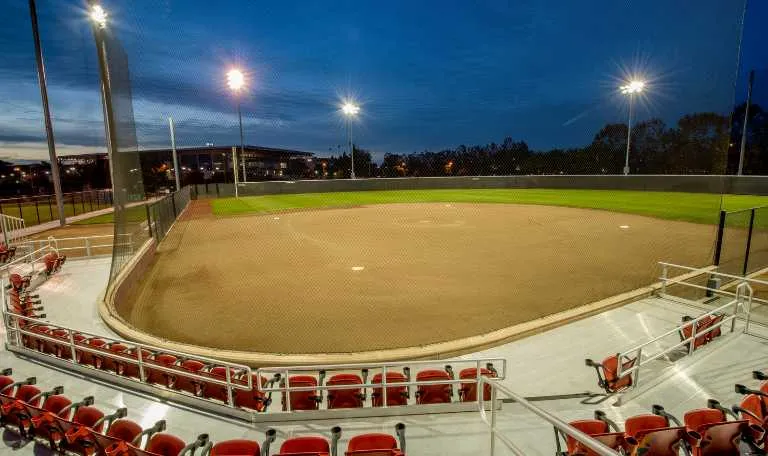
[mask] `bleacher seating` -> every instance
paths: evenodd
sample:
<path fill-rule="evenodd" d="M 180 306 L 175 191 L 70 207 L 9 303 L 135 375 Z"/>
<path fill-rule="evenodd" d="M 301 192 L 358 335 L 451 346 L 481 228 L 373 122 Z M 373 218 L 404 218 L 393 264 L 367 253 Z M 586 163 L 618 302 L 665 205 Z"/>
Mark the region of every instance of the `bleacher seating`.
<path fill-rule="evenodd" d="M 105 414 L 100 407 L 94 405 L 94 397 L 89 397 L 74 403 L 64 395 L 63 387 L 59 386 L 47 392 L 41 392 L 34 377 L 19 381 L 14 380 L 10 368 L 0 372 L 0 424 L 5 430 L 17 435 L 20 440 L 14 444 L 16 449 L 33 442 L 47 446 L 54 452 L 83 455 L 100 454 L 112 456 L 135 456 L 152 455 L 175 456 L 183 454 L 192 454 L 199 449 L 201 455 L 260 455 L 263 448 L 268 456 L 270 444 L 275 441 L 277 433 L 274 429 L 268 430 L 263 445 L 251 440 L 238 439 L 214 443 L 207 434 L 200 434 L 195 441 L 189 443 L 166 431 L 166 422 L 161 420 L 150 428 L 144 429 L 137 423 L 128 418 L 128 408 L 120 408 L 110 414 Z M 405 445 L 405 426 L 401 423 L 395 427 L 396 438 L 386 434 L 365 434 L 351 437 L 346 455 L 365 456 L 385 455 L 403 456 Z M 301 436 L 287 439 L 280 447 L 279 455 L 335 455 L 342 428 L 333 427 L 330 440 L 320 436 Z"/>

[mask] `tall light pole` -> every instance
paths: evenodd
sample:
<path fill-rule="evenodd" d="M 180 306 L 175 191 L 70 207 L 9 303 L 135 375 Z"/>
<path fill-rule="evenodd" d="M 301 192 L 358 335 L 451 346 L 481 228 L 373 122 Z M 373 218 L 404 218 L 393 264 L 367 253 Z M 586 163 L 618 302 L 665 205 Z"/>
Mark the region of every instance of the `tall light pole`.
<path fill-rule="evenodd" d="M 175 129 L 172 117 L 168 117 L 169 124 L 170 136 L 172 152 L 172 159 L 174 171 L 176 190 L 177 191 L 181 190 L 180 181 L 180 171 L 179 169 L 177 153 L 175 141 Z"/>
<path fill-rule="evenodd" d="M 745 109 L 745 113 L 744 117 L 740 147 L 740 151 L 737 175 L 743 175 L 743 167 L 745 155 L 747 138 L 750 105 L 751 103 L 754 80 L 754 70 L 751 70 L 749 75 L 748 88 L 748 94 Z"/>
<path fill-rule="evenodd" d="M 55 143 L 47 90 L 47 82 L 42 51 L 35 0 L 29 0 L 29 6 L 35 50 L 38 77 L 40 88 L 50 162 L 51 162 L 51 178 L 53 183 L 60 225 L 64 226 L 66 222 L 58 162 L 55 147 Z"/>
<path fill-rule="evenodd" d="M 640 80 L 632 80 L 625 85 L 620 87 L 621 93 L 629 96 L 629 108 L 628 129 L 626 149 L 625 160 L 625 165 L 623 171 L 623 175 L 628 175 L 630 171 L 629 164 L 629 159 L 631 139 L 632 119 L 634 95 L 642 92 L 645 87 L 645 82 Z"/>
<path fill-rule="evenodd" d="M 231 69 L 227 74 L 227 81 L 228 85 L 235 95 L 237 99 L 237 112 L 239 121 L 240 143 L 240 149 L 242 162 L 243 176 L 244 182 L 247 182 L 246 168 L 244 152 L 244 143 L 243 128 L 241 110 L 241 99 L 240 92 L 245 85 L 245 75 L 238 69 Z"/>
<path fill-rule="evenodd" d="M 352 139 L 352 121 L 355 116 L 359 113 L 360 109 L 357 105 L 351 102 L 345 102 L 342 106 L 342 111 L 346 117 L 347 121 L 348 144 L 351 157 L 351 178 L 354 179 L 356 178 L 355 172 L 354 161 L 354 153 Z"/>

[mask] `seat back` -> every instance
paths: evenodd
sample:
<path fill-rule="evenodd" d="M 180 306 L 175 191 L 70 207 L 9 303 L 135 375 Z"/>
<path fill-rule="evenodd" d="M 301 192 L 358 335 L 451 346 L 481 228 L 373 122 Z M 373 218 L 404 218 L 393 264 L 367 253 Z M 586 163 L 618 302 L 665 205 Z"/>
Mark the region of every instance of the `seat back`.
<path fill-rule="evenodd" d="M 103 422 L 96 424 L 100 419 L 104 417 L 104 413 L 92 406 L 84 406 L 78 408 L 72 419 L 73 423 L 89 427 L 98 432 L 101 432 L 103 428 Z"/>
<path fill-rule="evenodd" d="M 700 426 L 698 432 L 701 436 L 701 441 L 699 445 L 695 450 L 695 456 L 740 456 L 738 444 L 744 432 L 753 432 L 747 420 L 739 420 L 741 421 L 719 422 L 706 423 Z M 762 435 L 753 435 L 758 440 L 762 440 Z"/>
<path fill-rule="evenodd" d="M 680 446 L 683 440 L 687 440 L 695 446 L 698 442 L 691 442 L 684 427 L 666 427 L 668 428 L 646 429 L 638 431 L 634 437 L 637 441 L 636 454 L 641 454 L 651 456 L 678 456 Z"/>
<path fill-rule="evenodd" d="M 768 398 L 756 395 L 747 395 L 741 402 L 740 407 L 754 414 L 758 418 L 742 413 L 742 418 L 749 421 L 752 424 L 763 426 L 768 416 Z"/>
<path fill-rule="evenodd" d="M 13 377 L 4 375 L 0 375 L 0 391 L 1 391 L 14 383 Z M 7 394 L 10 391 L 6 391 Z"/>
<path fill-rule="evenodd" d="M 211 382 L 207 382 L 203 384 L 203 395 L 206 397 L 219 400 L 224 402 L 228 402 L 227 386 Z M 226 380 L 226 376 L 227 368 L 223 366 L 216 366 L 210 370 L 209 375 L 217 380 L 224 381 Z M 230 368 L 230 382 L 235 383 L 236 373 L 234 369 Z M 233 395 L 237 390 L 233 388 Z"/>
<path fill-rule="evenodd" d="M 408 400 L 407 393 L 408 389 L 404 386 L 396 386 L 392 387 L 388 386 L 386 389 L 387 395 L 387 406 L 398 406 L 407 405 Z M 372 397 L 372 403 L 373 407 L 381 407 L 383 404 L 383 388 L 373 388 Z M 397 372 L 387 372 L 386 377 L 387 383 L 393 383 L 406 382 L 407 378 L 404 374 Z M 379 373 L 374 375 L 371 382 L 372 384 L 382 383 L 383 376 Z"/>
<path fill-rule="evenodd" d="M 131 443 L 142 431 L 142 427 L 138 424 L 128 419 L 122 418 L 113 422 L 108 429 L 106 435 L 115 438 Z"/>
<path fill-rule="evenodd" d="M 173 375 L 164 371 L 162 371 L 155 369 L 149 368 L 145 370 L 147 377 L 147 382 L 167 386 L 169 386 Z M 177 360 L 177 357 L 169 354 L 162 353 L 154 356 L 152 360 L 147 364 L 152 364 L 161 365 L 167 367 L 173 367 Z"/>
<path fill-rule="evenodd" d="M 261 452 L 259 443 L 251 440 L 237 439 L 239 440 L 232 440 L 216 443 L 211 449 L 210 456 L 245 456 L 249 455 L 258 456 Z"/>
<path fill-rule="evenodd" d="M 14 398 L 23 402 L 31 406 L 35 407 L 39 405 L 41 397 L 40 398 L 41 391 L 39 388 L 33 385 L 26 385 L 26 384 L 18 387 L 15 394 L 14 393 Z M 37 396 L 34 400 L 31 398 Z"/>
<path fill-rule="evenodd" d="M 349 441 L 347 450 L 348 452 L 370 450 L 390 450 L 397 449 L 397 442 L 395 438 L 389 434 L 373 433 L 366 434 L 355 436 Z"/>
<path fill-rule="evenodd" d="M 251 390 L 234 389 L 234 396 L 235 406 L 249 409 L 261 412 L 265 407 L 266 394 L 258 389 L 257 376 L 256 374 L 251 374 L 252 384 Z M 266 385 L 267 381 L 266 377 L 261 377 L 261 385 Z M 245 380 L 240 379 L 239 383 L 245 383 Z"/>
<path fill-rule="evenodd" d="M 687 429 L 691 431 L 700 432 L 699 428 L 706 424 L 723 422 L 727 419 L 724 413 L 720 410 L 708 408 L 703 409 L 697 409 L 689 411 L 684 415 L 684 423 Z"/>
<path fill-rule="evenodd" d="M 202 381 L 184 375 L 185 372 L 194 373 L 200 373 L 205 366 L 205 364 L 196 360 L 184 360 L 177 368 L 179 372 L 176 377 L 176 381 L 174 385 L 174 389 L 184 391 L 194 395 L 200 395 L 202 391 Z"/>
<path fill-rule="evenodd" d="M 439 385 L 418 385 L 417 390 L 417 404 L 428 404 L 451 403 L 452 389 L 450 384 L 441 384 Z M 451 380 L 450 376 L 447 372 L 440 370 L 427 370 L 417 373 L 416 382 L 422 381 Z"/>
<path fill-rule="evenodd" d="M 304 437 L 297 437 L 286 440 L 281 446 L 280 451 L 281 454 L 312 453 L 326 454 L 330 452 L 330 447 L 327 439 L 321 437 L 308 436 Z"/>
<path fill-rule="evenodd" d="M 579 420 L 568 423 L 569 425 L 588 435 L 603 434 L 609 432 L 609 426 L 605 421 L 592 419 L 594 420 Z M 566 435 L 566 445 L 569 455 L 573 455 L 578 453 L 577 449 L 581 448 L 579 442 L 571 436 Z"/>
<path fill-rule="evenodd" d="M 125 361 L 117 361 L 117 373 L 120 375 L 133 378 L 139 378 L 140 371 L 137 363 L 132 363 Z M 151 359 L 152 357 L 149 351 L 142 349 L 142 363 L 146 363 L 150 364 L 152 363 Z M 134 359 L 138 359 L 138 349 L 132 349 L 123 353 L 123 355 Z M 145 375 L 147 378 L 151 370 L 145 364 L 144 369 Z"/>
<path fill-rule="evenodd" d="M 71 409 L 67 409 L 66 411 L 62 412 L 65 408 L 69 407 L 73 402 L 63 395 L 52 395 L 47 398 L 43 404 L 42 409 L 57 415 L 67 420 L 71 414 Z"/>
<path fill-rule="evenodd" d="M 463 402 L 473 402 L 477 400 L 477 381 L 470 383 L 462 383 L 459 391 L 460 395 L 460 400 Z M 459 376 L 460 379 L 477 379 L 477 368 L 468 368 L 460 371 Z M 484 387 L 483 400 L 488 402 L 491 398 L 491 385 L 487 383 Z M 495 377 L 495 374 L 491 371 L 481 367 L 480 372 L 480 376 L 491 377 Z"/>
<path fill-rule="evenodd" d="M 611 392 L 618 392 L 632 386 L 633 382 L 632 374 L 624 374 L 620 377 L 617 376 L 618 372 L 618 355 L 613 355 L 606 358 L 602 361 L 603 376 L 606 383 L 606 388 Z M 623 363 L 622 370 L 625 370 L 634 367 L 637 359 L 632 359 Z"/>
<path fill-rule="evenodd" d="M 362 388 L 351 388 L 349 389 L 336 389 L 327 391 L 328 405 L 328 409 L 347 408 L 359 408 L 363 406 Z M 363 383 L 362 378 L 354 374 L 336 374 L 329 378 L 325 385 L 331 386 L 346 385 L 358 385 Z"/>
<path fill-rule="evenodd" d="M 612 433 L 590 434 L 592 438 L 602 443 L 612 449 L 618 452 L 620 450 L 624 452 L 620 454 L 631 454 L 635 443 L 633 439 L 629 438 L 622 432 L 616 432 Z M 598 456 L 598 454 L 579 442 L 574 440 L 575 443 L 572 449 L 569 446 L 568 454 L 572 456 Z"/>
<path fill-rule="evenodd" d="M 163 456 L 177 456 L 183 450 L 186 445 L 184 441 L 173 435 L 165 433 L 154 434 L 147 444 L 145 450 L 150 453 L 154 453 Z"/>
<path fill-rule="evenodd" d="M 625 434 L 632 437 L 636 437 L 640 432 L 652 429 L 667 428 L 669 424 L 666 418 L 657 415 L 649 414 L 647 415 L 641 415 L 630 417 L 625 420 Z"/>
<path fill-rule="evenodd" d="M 317 410 L 319 405 L 316 399 L 318 395 L 316 390 L 312 391 L 302 391 L 292 392 L 287 394 L 290 398 L 291 410 Z M 312 376 L 300 375 L 289 377 L 289 385 L 297 387 L 308 387 L 317 386 L 318 383 L 316 378 Z M 284 397 L 283 400 L 283 410 L 287 410 L 287 405 Z"/>

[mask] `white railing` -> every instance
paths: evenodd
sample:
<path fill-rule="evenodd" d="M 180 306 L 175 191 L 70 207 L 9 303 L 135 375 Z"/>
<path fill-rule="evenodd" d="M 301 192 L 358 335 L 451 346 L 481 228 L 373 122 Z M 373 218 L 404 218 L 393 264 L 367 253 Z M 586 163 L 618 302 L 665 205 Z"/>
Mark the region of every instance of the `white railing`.
<path fill-rule="evenodd" d="M 495 371 L 496 378 L 502 379 L 506 378 L 506 359 L 500 358 L 430 360 L 377 363 L 364 363 L 300 366 L 260 368 L 256 371 L 257 377 L 257 389 L 266 392 L 281 392 L 285 398 L 289 393 L 296 392 L 360 389 L 366 389 L 371 388 L 382 389 L 382 408 L 387 408 L 387 387 L 404 387 L 438 385 L 449 385 L 473 383 L 478 383 L 481 376 L 481 370 L 491 365 Z M 387 373 L 410 368 L 414 366 L 434 366 L 446 364 L 452 366 L 463 366 L 476 368 L 476 378 L 463 378 L 448 380 L 429 380 L 393 382 L 387 382 Z M 334 372 L 341 373 L 351 371 L 361 372 L 365 371 L 367 375 L 381 374 L 381 381 L 376 383 L 364 382 L 357 384 L 325 385 L 320 382 L 315 386 L 308 386 L 298 387 L 290 385 L 290 374 L 295 373 L 305 373 L 309 372 L 325 376 L 328 372 Z M 271 386 L 261 385 L 261 378 L 275 378 L 277 374 L 282 381 L 276 386 L 274 381 Z M 286 413 L 291 412 L 290 400 L 286 400 Z M 498 363 L 500 370 L 495 368 Z"/>
<path fill-rule="evenodd" d="M 597 440 L 570 425 L 551 413 L 535 405 L 520 395 L 515 393 L 505 386 L 497 378 L 479 377 L 478 382 L 478 391 L 484 391 L 486 385 L 491 386 L 490 407 L 486 406 L 483 394 L 478 394 L 478 408 L 482 420 L 490 429 L 490 456 L 495 456 L 496 450 L 496 440 L 501 440 L 515 456 L 525 456 L 529 454 L 521 449 L 502 431 L 497 428 L 497 410 L 495 406 L 500 392 L 513 401 L 545 421 L 561 432 L 575 439 L 599 456 L 616 456 L 620 454 Z"/>
<path fill-rule="evenodd" d="M 26 228 L 24 219 L 3 214 L 0 214 L 0 230 L 2 231 L 3 241 L 7 246 L 13 246 L 26 239 L 25 227 Z"/>
<path fill-rule="evenodd" d="M 40 261 L 45 255 L 56 250 L 52 245 L 48 239 L 41 248 L 19 256 L 15 256 L 13 260 L 1 266 L 0 267 L 0 275 L 4 276 L 11 273 L 19 273 L 22 275 L 33 275 L 41 271 L 45 268 L 45 264 Z M 26 266 L 29 267 L 29 271 L 24 270 Z"/>
<path fill-rule="evenodd" d="M 39 249 L 48 244 L 63 254 L 82 252 L 82 254 L 76 254 L 77 257 L 95 257 L 111 255 L 111 250 L 114 246 L 124 246 L 133 247 L 133 233 L 128 233 L 124 234 L 118 234 L 121 243 L 114 243 L 114 234 L 77 237 L 61 238 L 50 237 L 45 240 L 28 240 L 21 244 L 30 246 L 33 250 L 37 245 Z M 106 253 L 98 253 L 99 249 L 106 249 L 109 248 L 110 252 Z"/>
<path fill-rule="evenodd" d="M 112 361 L 136 366 L 140 379 L 119 375 L 115 372 L 93 368 L 102 374 L 109 374 L 122 383 L 126 380 L 151 386 L 163 390 L 179 393 L 179 391 L 146 382 L 148 370 L 156 371 L 227 387 L 227 406 L 234 407 L 233 389 L 251 390 L 253 386 L 251 368 L 247 366 L 185 353 L 140 343 L 93 334 L 67 327 L 53 324 L 42 320 L 13 313 L 6 308 L 3 312 L 8 339 L 7 341 L 14 351 L 50 356 L 58 361 L 82 367 L 89 367 L 77 362 L 77 352 L 87 352 Z M 152 354 L 167 354 L 176 357 L 178 363 L 190 359 L 215 367 L 224 367 L 226 372 L 223 379 L 201 373 L 184 370 L 175 365 L 168 366 L 150 359 L 144 359 L 145 352 Z M 53 354 L 46 354 L 24 345 L 22 335 L 54 344 L 68 350 L 68 357 L 57 357 Z M 55 337 L 47 334 L 24 329 L 36 326 L 44 326 L 54 330 L 63 330 L 67 333 L 61 337 Z M 119 344 L 126 346 L 126 350 L 134 353 L 136 357 L 129 356 L 108 350 L 108 345 Z M 107 342 L 106 349 L 88 345 L 90 339 L 101 339 Z M 75 341 L 75 334 L 84 336 L 85 340 Z M 208 400 L 204 397 L 194 396 L 198 399 Z M 240 377 L 242 381 L 236 381 L 235 377 Z M 21 320 L 25 323 L 20 325 Z"/>

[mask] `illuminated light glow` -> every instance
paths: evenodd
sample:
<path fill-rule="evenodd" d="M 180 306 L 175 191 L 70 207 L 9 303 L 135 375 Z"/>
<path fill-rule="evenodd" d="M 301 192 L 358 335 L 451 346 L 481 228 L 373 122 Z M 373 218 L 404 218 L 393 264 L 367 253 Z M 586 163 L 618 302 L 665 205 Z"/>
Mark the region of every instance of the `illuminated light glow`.
<path fill-rule="evenodd" d="M 350 269 L 352 269 L 352 271 L 360 271 L 364 270 L 364 267 L 362 266 L 354 266 Z"/>
<path fill-rule="evenodd" d="M 91 9 L 90 13 L 90 17 L 92 21 L 100 27 L 98 28 L 105 28 L 107 20 L 107 14 L 101 5 L 94 5 Z"/>
<path fill-rule="evenodd" d="M 227 82 L 230 89 L 236 92 L 240 90 L 244 87 L 245 83 L 245 77 L 243 73 L 238 69 L 231 69 L 227 74 Z"/>
<path fill-rule="evenodd" d="M 620 225 L 619 228 L 624 229 L 629 229 L 629 225 Z"/>
<path fill-rule="evenodd" d="M 633 94 L 642 92 L 644 90 L 646 83 L 641 80 L 632 80 L 625 85 L 620 87 L 621 93 L 626 94 Z"/>
<path fill-rule="evenodd" d="M 272 218 L 274 219 L 272 220 L 278 220 L 281 218 L 276 216 Z"/>
<path fill-rule="evenodd" d="M 348 101 L 341 106 L 341 109 L 344 114 L 348 116 L 353 116 L 357 115 L 360 111 L 360 107 L 355 104 L 355 103 Z"/>

